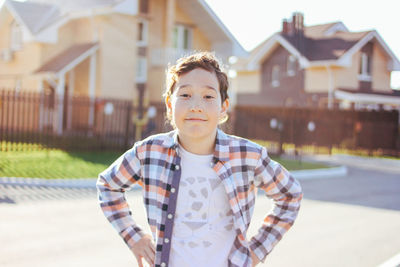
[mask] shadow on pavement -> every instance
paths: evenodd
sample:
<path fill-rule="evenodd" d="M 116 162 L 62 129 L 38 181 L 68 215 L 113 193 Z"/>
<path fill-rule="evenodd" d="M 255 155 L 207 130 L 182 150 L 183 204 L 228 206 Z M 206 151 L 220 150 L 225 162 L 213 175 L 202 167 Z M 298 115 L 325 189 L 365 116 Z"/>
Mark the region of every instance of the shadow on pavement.
<path fill-rule="evenodd" d="M 14 200 L 7 196 L 3 196 L 5 197 L 0 197 L 0 205 L 1 203 L 16 204 L 16 202 Z"/>
<path fill-rule="evenodd" d="M 392 173 L 381 171 L 365 170 L 353 167 L 348 167 L 348 174 L 346 177 L 323 179 L 319 179 L 305 180 L 301 181 L 305 199 L 332 202 L 370 207 L 374 208 L 394 210 L 400 211 L 400 174 Z"/>
<path fill-rule="evenodd" d="M 75 188 L 39 186 L 23 185 L 24 186 L 16 185 L 4 185 L 0 184 L 0 205 L 13 204 L 17 204 L 25 202 L 45 201 L 54 200 L 70 199 L 93 198 L 96 202 L 96 192 L 97 192 L 95 188 Z"/>

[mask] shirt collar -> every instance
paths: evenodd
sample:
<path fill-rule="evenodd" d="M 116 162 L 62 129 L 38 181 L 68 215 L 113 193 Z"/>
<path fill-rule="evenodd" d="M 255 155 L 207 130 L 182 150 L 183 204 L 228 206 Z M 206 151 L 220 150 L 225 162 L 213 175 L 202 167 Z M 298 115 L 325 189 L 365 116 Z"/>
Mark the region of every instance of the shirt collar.
<path fill-rule="evenodd" d="M 228 161 L 229 159 L 229 139 L 227 135 L 221 130 L 217 128 L 216 143 L 215 141 L 214 155 L 214 159 L 215 163 L 219 161 L 224 162 Z M 167 134 L 167 138 L 164 140 L 163 145 L 164 146 L 168 148 L 176 149 L 178 146 L 178 135 L 176 130 L 173 130 Z"/>
<path fill-rule="evenodd" d="M 214 158 L 218 160 L 219 161 L 224 162 L 229 161 L 229 153 L 230 151 L 229 140 L 228 136 L 222 131 L 223 130 L 217 129 L 216 143 L 215 145 L 214 154 Z"/>

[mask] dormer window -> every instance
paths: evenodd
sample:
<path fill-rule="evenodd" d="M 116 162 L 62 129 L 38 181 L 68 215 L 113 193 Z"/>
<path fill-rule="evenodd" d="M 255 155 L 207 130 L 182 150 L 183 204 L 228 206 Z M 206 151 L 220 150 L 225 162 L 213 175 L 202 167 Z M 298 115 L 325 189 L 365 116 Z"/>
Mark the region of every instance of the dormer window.
<path fill-rule="evenodd" d="M 278 87 L 280 84 L 279 77 L 279 73 L 280 69 L 278 65 L 274 65 L 276 66 L 273 66 L 271 76 L 271 86 L 274 87 Z"/>
<path fill-rule="evenodd" d="M 296 58 L 292 55 L 290 55 L 287 60 L 287 75 L 290 76 L 294 76 L 296 72 Z"/>
<path fill-rule="evenodd" d="M 360 61 L 359 76 L 359 80 L 366 81 L 371 81 L 371 56 L 364 52 L 361 53 Z"/>
<path fill-rule="evenodd" d="M 10 43 L 10 47 L 12 51 L 17 51 L 22 49 L 22 30 L 20 25 L 14 20 L 11 25 L 11 34 Z"/>

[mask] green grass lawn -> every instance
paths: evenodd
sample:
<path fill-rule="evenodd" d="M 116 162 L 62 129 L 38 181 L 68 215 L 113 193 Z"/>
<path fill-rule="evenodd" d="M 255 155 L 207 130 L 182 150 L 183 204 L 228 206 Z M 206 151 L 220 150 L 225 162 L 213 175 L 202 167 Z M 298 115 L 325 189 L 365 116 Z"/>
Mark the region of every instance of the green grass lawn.
<path fill-rule="evenodd" d="M 277 157 L 271 156 L 272 159 L 278 162 L 290 171 L 296 170 L 313 169 L 327 168 L 332 167 L 326 165 L 317 163 L 300 161 L 296 160 L 292 160 L 279 158 Z"/>
<path fill-rule="evenodd" d="M 47 178 L 86 178 L 97 177 L 98 173 L 107 168 L 113 161 L 117 159 L 120 153 L 112 152 L 77 152 L 71 153 L 59 150 L 44 150 L 42 151 L 5 152 L 0 152 L 0 177 L 24 177 Z"/>
<path fill-rule="evenodd" d="M 92 178 L 97 177 L 98 173 L 105 169 L 120 156 L 121 152 L 67 152 L 59 150 L 42 150 L 39 151 L 0 152 L 0 177 L 21 177 L 44 178 L 52 179 L 53 178 Z M 328 167 L 320 164 L 282 159 L 272 157 L 279 162 L 289 170 L 309 169 L 322 168 Z"/>

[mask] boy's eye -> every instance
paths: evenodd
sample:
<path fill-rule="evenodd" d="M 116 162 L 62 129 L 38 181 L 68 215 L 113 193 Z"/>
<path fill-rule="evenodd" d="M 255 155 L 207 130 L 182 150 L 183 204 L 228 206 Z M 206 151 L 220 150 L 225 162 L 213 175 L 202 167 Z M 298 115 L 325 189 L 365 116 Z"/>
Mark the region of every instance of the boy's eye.
<path fill-rule="evenodd" d="M 186 93 L 182 93 L 184 94 L 180 94 L 180 96 L 185 98 L 190 97 L 190 95 Z"/>
<path fill-rule="evenodd" d="M 206 95 L 205 98 L 208 99 L 213 99 L 215 97 L 211 95 Z"/>

